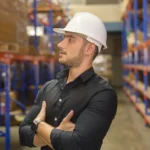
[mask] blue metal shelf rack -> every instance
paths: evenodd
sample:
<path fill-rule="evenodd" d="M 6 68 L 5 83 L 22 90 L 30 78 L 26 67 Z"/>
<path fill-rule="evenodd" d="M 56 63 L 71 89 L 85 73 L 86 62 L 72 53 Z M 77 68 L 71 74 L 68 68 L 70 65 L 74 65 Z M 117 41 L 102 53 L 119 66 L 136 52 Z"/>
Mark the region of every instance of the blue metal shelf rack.
<path fill-rule="evenodd" d="M 51 71 L 47 72 L 49 76 L 50 77 L 45 79 L 43 75 L 42 76 L 44 82 L 41 83 L 43 83 L 53 78 L 54 78 L 54 74 L 55 70 L 54 66 L 56 59 L 51 56 L 51 57 L 38 56 L 22 55 L 10 53 L 0 53 L 0 74 L 4 72 L 5 72 L 4 83 L 4 88 L 1 87 L 0 92 L 0 93 L 3 92 L 5 93 L 5 110 L 2 111 L 6 111 L 2 113 L 1 100 L 0 103 L 0 125 L 2 124 L 1 120 L 1 116 L 4 116 L 5 118 L 5 131 L 0 131 L 0 137 L 4 137 L 6 141 L 6 145 L 5 149 L 8 150 L 10 150 L 11 143 L 10 138 L 10 123 L 11 125 L 10 118 L 11 118 L 10 111 L 10 101 L 12 101 L 18 105 L 22 111 L 23 115 L 27 109 L 25 101 L 19 101 L 11 98 L 9 94 L 12 88 L 15 91 L 19 90 L 23 91 L 21 92 L 22 94 L 21 99 L 24 99 L 24 94 L 25 89 L 30 87 L 30 85 L 33 85 L 33 89 L 32 87 L 31 90 L 34 90 L 34 97 L 35 97 L 39 89 L 39 86 L 41 86 L 39 83 L 41 77 L 40 76 L 40 72 L 39 63 L 43 63 L 43 62 L 47 64 L 47 68 Z M 16 79 L 16 68 L 14 65 L 12 70 L 14 73 L 11 80 L 10 79 L 11 62 L 15 62 L 19 61 L 21 64 L 21 70 L 20 78 Z M 24 66 L 27 62 L 30 62 L 30 67 L 28 71 L 26 73 Z M 21 85 L 21 87 L 17 87 L 16 83 L 18 80 L 22 82 Z M 44 73 L 45 71 L 42 67 L 43 71 Z M 27 77 L 31 76 L 30 77 L 30 78 Z M 60 67 L 59 70 L 61 69 Z M 5 112 L 5 116 L 4 114 Z"/>
<path fill-rule="evenodd" d="M 134 104 L 137 111 L 141 113 L 145 121 L 145 126 L 150 125 L 150 112 L 149 108 L 150 98 L 150 68 L 150 40 L 148 37 L 148 25 L 150 22 L 150 16 L 148 13 L 148 0 L 143 0 L 142 3 L 142 21 L 138 19 L 140 12 L 138 7 L 141 1 L 135 0 L 130 0 L 128 5 L 127 10 L 124 16 L 123 22 L 122 39 L 122 53 L 123 73 L 123 79 L 124 81 L 123 88 L 125 92 L 128 96 L 133 104 Z M 132 50 L 128 51 L 128 47 L 127 36 L 129 32 L 134 32 L 135 40 L 134 47 Z M 138 37 L 137 33 L 140 29 L 143 33 L 144 38 L 144 42 L 142 44 L 138 44 Z M 128 77 L 130 73 L 134 73 L 134 80 L 130 80 Z M 142 72 L 143 80 L 139 86 L 139 83 L 140 79 L 139 72 Z M 139 101 L 139 96 L 142 92 L 143 97 L 142 101 Z"/>
<path fill-rule="evenodd" d="M 25 94 L 25 89 L 29 88 L 31 84 L 34 87 L 30 90 L 34 90 L 34 98 L 37 94 L 40 86 L 46 82 L 47 81 L 54 78 L 55 76 L 55 65 L 56 59 L 52 56 L 47 57 L 41 56 L 34 56 L 22 55 L 10 53 L 0 53 L 0 61 L 1 65 L 0 66 L 0 70 L 4 71 L 5 72 L 4 85 L 4 89 L 0 89 L 0 92 L 5 92 L 5 131 L 0 131 L 0 137 L 4 137 L 5 139 L 5 150 L 9 150 L 11 149 L 10 128 L 11 123 L 10 121 L 11 117 L 10 112 L 10 101 L 11 101 L 15 102 L 22 110 L 23 115 L 27 109 L 26 104 L 24 100 Z M 54 44 L 53 37 L 53 21 L 52 14 L 53 12 L 51 8 L 49 11 L 49 22 L 50 22 L 48 27 L 44 25 L 45 29 L 49 32 L 51 46 L 50 49 L 50 55 L 53 51 L 54 49 L 53 42 Z M 18 90 L 17 83 L 19 81 L 21 81 L 21 86 L 19 89 L 21 92 L 21 101 L 18 101 L 14 99 L 10 98 L 9 92 L 10 94 L 11 89 L 16 90 Z M 42 25 L 37 19 L 37 9 L 36 11 L 37 2 L 38 1 L 34 0 L 33 7 L 33 11 L 34 17 L 33 22 L 34 28 L 36 33 L 36 27 L 38 24 Z M 21 71 L 20 76 L 18 79 L 16 74 L 17 70 L 15 65 L 11 69 L 11 62 L 13 61 L 19 61 L 21 64 Z M 37 37 L 35 33 L 34 40 L 34 46 L 36 51 L 38 51 L 38 44 Z M 25 71 L 25 64 L 30 62 L 31 64 L 28 71 Z M 46 69 L 38 67 L 40 63 L 45 63 L 46 67 Z M 10 83 L 10 69 L 13 73 L 13 78 Z M 63 66 L 62 65 L 58 65 L 56 70 L 62 70 Z M 0 107 L 0 126 L 1 124 L 1 116 L 3 115 L 1 112 L 1 104 Z M 49 76 L 45 77 L 44 78 L 45 71 L 48 75 Z M 50 6 L 52 1 L 48 0 L 49 4 Z M 31 78 L 28 78 L 29 75 Z M 49 73 L 48 71 L 47 69 L 49 69 Z"/>

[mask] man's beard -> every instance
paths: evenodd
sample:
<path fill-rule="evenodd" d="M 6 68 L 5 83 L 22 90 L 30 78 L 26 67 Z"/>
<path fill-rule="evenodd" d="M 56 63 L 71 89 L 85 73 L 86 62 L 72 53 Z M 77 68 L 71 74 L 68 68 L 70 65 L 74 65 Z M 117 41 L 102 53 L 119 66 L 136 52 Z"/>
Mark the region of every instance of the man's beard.
<path fill-rule="evenodd" d="M 79 51 L 78 55 L 70 59 L 69 58 L 65 61 L 64 62 L 60 60 L 59 61 L 60 63 L 69 67 L 77 67 L 83 62 L 84 56 L 84 52 L 85 42 L 84 42 L 81 47 Z"/>

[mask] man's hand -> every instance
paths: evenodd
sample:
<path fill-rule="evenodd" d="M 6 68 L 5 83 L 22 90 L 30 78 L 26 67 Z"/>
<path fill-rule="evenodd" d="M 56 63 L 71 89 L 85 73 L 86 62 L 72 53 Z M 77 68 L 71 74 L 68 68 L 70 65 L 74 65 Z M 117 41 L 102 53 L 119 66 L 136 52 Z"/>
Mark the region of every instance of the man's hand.
<path fill-rule="evenodd" d="M 74 113 L 73 110 L 71 110 L 66 117 L 65 117 L 57 128 L 58 129 L 60 129 L 66 131 L 73 131 L 75 127 L 75 124 L 74 124 L 70 121 Z M 39 119 L 43 121 L 45 121 L 46 113 L 46 101 L 43 100 L 41 109 L 39 113 L 36 118 L 35 118 L 33 122 L 36 120 L 40 120 Z"/>
<path fill-rule="evenodd" d="M 35 118 L 33 122 L 38 119 L 43 120 L 41 121 L 45 121 L 46 115 L 46 102 L 47 101 L 43 100 L 41 109 L 39 113 L 36 118 Z"/>
<path fill-rule="evenodd" d="M 39 113 L 36 118 L 35 118 L 33 122 L 36 120 L 40 120 L 39 119 L 43 121 L 45 121 L 46 113 L 46 101 L 43 100 L 41 109 Z M 33 144 L 38 147 L 38 146 L 42 147 L 40 146 L 44 146 L 48 145 L 42 138 L 41 136 L 36 134 L 34 137 L 34 139 Z"/>
<path fill-rule="evenodd" d="M 75 123 L 74 125 L 70 120 L 72 117 L 74 113 L 73 110 L 71 110 L 66 117 L 65 117 L 57 128 L 58 129 L 59 129 L 67 131 L 73 131 L 75 127 Z"/>
<path fill-rule="evenodd" d="M 50 125 L 45 122 L 41 122 L 38 127 L 37 133 L 38 133 L 34 138 L 34 145 L 37 146 L 35 145 L 39 146 L 43 146 L 47 145 L 53 149 L 52 144 L 51 146 L 51 141 L 49 137 L 50 137 L 51 133 L 54 128 L 54 127 Z M 66 117 L 65 117 L 61 123 L 57 128 L 58 129 L 60 129 L 66 131 L 73 131 L 75 127 L 75 126 L 76 125 L 69 121 L 72 117 L 74 113 L 73 111 L 70 111 Z M 43 120 L 41 121 L 45 121 L 46 113 L 46 103 L 44 100 L 42 104 L 41 110 L 37 116 L 34 120 L 34 121 L 38 119 Z"/>

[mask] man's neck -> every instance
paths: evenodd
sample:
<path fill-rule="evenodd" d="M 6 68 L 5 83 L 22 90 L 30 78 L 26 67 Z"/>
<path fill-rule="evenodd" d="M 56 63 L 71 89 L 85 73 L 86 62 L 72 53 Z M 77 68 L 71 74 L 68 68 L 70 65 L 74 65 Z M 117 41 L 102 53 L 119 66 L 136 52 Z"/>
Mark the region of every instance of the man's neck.
<path fill-rule="evenodd" d="M 83 67 L 85 68 L 81 67 L 78 67 L 74 68 L 76 67 L 72 67 L 69 69 L 68 80 L 67 78 L 67 83 L 72 82 L 74 80 L 80 75 L 87 70 L 93 66 L 91 65 L 92 66 Z"/>

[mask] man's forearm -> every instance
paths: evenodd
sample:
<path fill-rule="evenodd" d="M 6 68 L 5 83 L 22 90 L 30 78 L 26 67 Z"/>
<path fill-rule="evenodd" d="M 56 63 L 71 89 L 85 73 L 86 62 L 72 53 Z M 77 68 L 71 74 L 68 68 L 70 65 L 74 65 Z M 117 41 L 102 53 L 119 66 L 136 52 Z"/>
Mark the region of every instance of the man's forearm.
<path fill-rule="evenodd" d="M 51 144 L 50 136 L 52 131 L 54 128 L 54 127 L 44 122 L 41 122 L 38 127 L 37 132 L 38 135 L 49 147 L 53 148 Z"/>
<path fill-rule="evenodd" d="M 48 144 L 43 141 L 45 140 L 41 140 L 43 139 L 38 135 L 36 134 L 34 137 L 34 138 L 33 142 L 34 146 L 39 147 L 46 146 Z"/>

